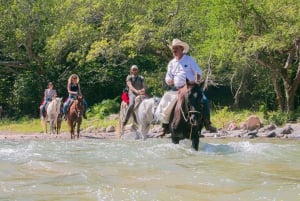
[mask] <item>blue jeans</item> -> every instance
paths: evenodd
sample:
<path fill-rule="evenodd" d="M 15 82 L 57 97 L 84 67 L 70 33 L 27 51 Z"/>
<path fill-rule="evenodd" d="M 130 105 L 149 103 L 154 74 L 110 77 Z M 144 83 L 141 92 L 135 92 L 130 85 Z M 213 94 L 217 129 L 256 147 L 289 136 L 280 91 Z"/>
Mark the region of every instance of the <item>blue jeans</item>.
<path fill-rule="evenodd" d="M 47 99 L 46 99 L 41 107 L 41 111 L 44 112 L 46 112 L 46 106 L 48 103 L 49 102 L 52 100 L 49 98 Z"/>

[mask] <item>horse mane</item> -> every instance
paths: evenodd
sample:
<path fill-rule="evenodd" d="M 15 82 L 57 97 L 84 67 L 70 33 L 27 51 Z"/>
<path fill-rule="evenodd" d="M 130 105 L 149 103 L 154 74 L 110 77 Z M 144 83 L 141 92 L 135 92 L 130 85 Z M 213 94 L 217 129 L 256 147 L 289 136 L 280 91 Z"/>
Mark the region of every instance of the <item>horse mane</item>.
<path fill-rule="evenodd" d="M 197 99 L 199 102 L 200 103 L 201 98 L 202 100 L 202 94 L 201 90 L 202 86 L 200 82 L 200 84 L 191 84 L 187 82 L 187 83 L 183 88 L 179 89 L 178 94 L 178 99 L 175 106 L 174 113 L 173 121 L 172 126 L 175 130 L 176 129 L 181 121 L 185 114 L 184 113 L 188 108 L 187 109 L 188 99 L 189 93 L 192 93 L 197 92 L 199 96 L 200 95 Z"/>
<path fill-rule="evenodd" d="M 181 113 L 183 108 L 182 107 L 186 105 L 185 94 L 188 92 L 189 88 L 185 85 L 183 88 L 179 89 L 178 94 L 178 99 L 175 106 L 174 113 L 174 117 L 172 127 L 176 129 L 179 124 L 182 117 Z"/>

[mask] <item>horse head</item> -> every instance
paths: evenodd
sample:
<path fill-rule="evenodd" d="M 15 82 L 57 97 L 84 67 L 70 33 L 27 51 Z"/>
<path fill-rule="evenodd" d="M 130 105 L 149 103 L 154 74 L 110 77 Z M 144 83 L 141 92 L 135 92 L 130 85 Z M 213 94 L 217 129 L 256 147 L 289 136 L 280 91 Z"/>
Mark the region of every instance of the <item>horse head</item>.
<path fill-rule="evenodd" d="M 203 112 L 202 99 L 203 95 L 201 87 L 199 84 L 195 83 L 196 84 L 190 85 L 188 86 L 189 90 L 187 92 L 185 96 L 186 107 L 187 111 L 187 116 L 189 123 L 193 126 L 198 126 L 201 124 L 202 118 L 202 110 Z"/>
<path fill-rule="evenodd" d="M 77 117 L 81 117 L 82 116 L 84 111 L 83 96 L 77 96 L 77 97 L 74 102 L 75 111 L 77 116 Z"/>
<path fill-rule="evenodd" d="M 55 101 L 55 108 L 57 113 L 60 114 L 62 109 L 63 103 L 62 99 L 64 98 L 62 98 L 57 97 L 52 101 Z"/>

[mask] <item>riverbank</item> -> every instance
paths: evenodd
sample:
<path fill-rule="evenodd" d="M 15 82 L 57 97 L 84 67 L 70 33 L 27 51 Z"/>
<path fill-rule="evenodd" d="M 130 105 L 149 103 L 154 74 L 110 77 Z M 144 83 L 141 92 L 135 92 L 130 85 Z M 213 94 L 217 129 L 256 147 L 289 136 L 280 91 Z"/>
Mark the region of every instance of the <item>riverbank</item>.
<path fill-rule="evenodd" d="M 271 138 L 294 139 L 300 139 L 300 123 L 289 123 L 282 127 L 277 127 L 274 125 L 268 125 L 255 130 L 239 129 L 239 128 L 231 130 L 223 128 L 214 133 L 208 132 L 204 129 L 201 133 L 201 138 L 246 138 L 250 139 L 255 138 Z M 0 140 L 52 140 L 66 140 L 70 139 L 70 135 L 68 131 L 63 131 L 59 134 L 47 134 L 40 132 L 25 133 L 0 130 Z M 109 126 L 106 128 L 97 128 L 91 127 L 82 129 L 80 134 L 80 138 L 93 139 L 120 139 L 120 132 L 118 127 L 113 126 Z M 154 125 L 150 130 L 148 134 L 148 138 L 156 138 L 161 137 L 162 131 L 160 125 Z M 124 136 L 123 134 L 122 139 L 135 139 L 136 135 L 132 129 L 132 125 L 130 124 L 125 127 Z M 170 135 L 166 135 L 165 138 L 171 137 Z"/>

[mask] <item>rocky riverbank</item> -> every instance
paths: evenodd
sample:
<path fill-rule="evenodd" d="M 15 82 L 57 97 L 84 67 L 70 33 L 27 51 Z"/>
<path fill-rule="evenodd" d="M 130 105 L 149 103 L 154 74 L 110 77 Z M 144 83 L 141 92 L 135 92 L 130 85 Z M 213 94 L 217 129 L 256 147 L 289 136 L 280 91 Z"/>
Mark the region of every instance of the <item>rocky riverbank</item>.
<path fill-rule="evenodd" d="M 286 125 L 282 127 L 277 127 L 274 125 L 270 125 L 254 130 L 238 129 L 234 130 L 218 129 L 218 131 L 214 133 L 209 132 L 204 129 L 201 133 L 201 137 L 208 138 L 267 138 L 299 139 L 300 139 L 300 123 L 291 123 Z M 0 140 L 6 140 L 4 139 L 13 140 L 49 140 L 70 139 L 70 134 L 65 131 L 57 135 L 56 134 L 32 133 L 17 133 L 9 131 L 0 131 Z M 92 139 L 119 139 L 120 133 L 116 127 L 112 126 L 107 127 L 109 128 L 87 128 L 81 131 L 80 136 L 81 138 Z M 158 125 L 154 125 L 152 129 L 149 130 L 148 137 L 151 138 L 156 138 L 161 137 L 162 131 L 161 127 Z M 125 129 L 124 136 L 123 134 L 122 139 L 135 139 L 136 135 L 132 128 L 130 123 Z M 171 135 L 165 135 L 164 137 L 168 138 Z"/>
<path fill-rule="evenodd" d="M 247 120 L 240 125 L 239 126 L 233 123 L 229 123 L 223 128 L 219 128 L 217 132 L 212 133 L 207 131 L 204 128 L 201 133 L 201 137 L 208 138 L 246 138 L 250 139 L 255 138 L 271 138 L 294 139 L 300 139 L 300 123 L 289 123 L 281 127 L 279 127 L 273 124 L 263 126 L 259 119 L 255 116 L 250 116 Z M 27 139 L 31 140 L 70 139 L 70 135 L 66 130 L 57 135 L 55 134 L 46 134 L 37 132 L 35 133 L 17 133 L 9 131 L 0 131 L 0 140 L 10 139 L 13 140 L 18 140 Z M 106 128 L 100 128 L 90 127 L 82 129 L 80 135 L 81 138 L 92 139 L 120 139 L 120 127 L 111 125 Z M 132 124 L 130 124 L 125 127 L 125 129 L 121 139 L 136 139 L 137 136 Z M 162 137 L 162 129 L 160 125 L 153 125 L 148 134 L 148 138 L 155 138 Z M 163 136 L 169 138 L 171 134 Z"/>

